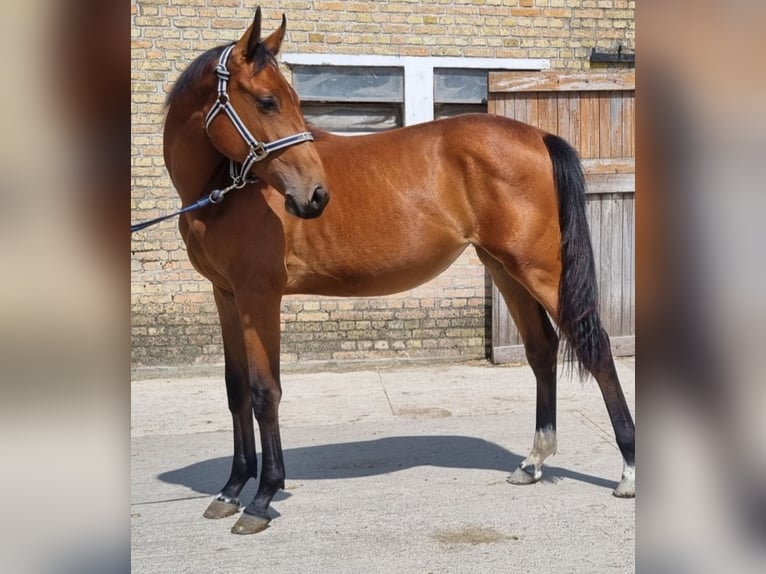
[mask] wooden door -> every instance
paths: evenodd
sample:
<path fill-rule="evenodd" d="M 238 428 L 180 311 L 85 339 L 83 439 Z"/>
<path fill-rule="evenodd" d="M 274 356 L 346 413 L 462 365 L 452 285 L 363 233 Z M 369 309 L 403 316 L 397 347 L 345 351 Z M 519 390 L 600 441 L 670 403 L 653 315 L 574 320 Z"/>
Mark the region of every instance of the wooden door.
<path fill-rule="evenodd" d="M 635 354 L 635 242 L 634 219 L 635 181 L 635 70 L 610 70 L 579 72 L 496 72 L 489 75 L 489 112 L 523 121 L 567 139 L 580 153 L 587 181 L 587 208 L 600 291 L 600 312 L 604 326 L 611 337 L 613 352 L 617 355 Z M 496 363 L 524 361 L 525 357 L 522 343 L 500 293 L 492 286 L 492 360 Z"/>

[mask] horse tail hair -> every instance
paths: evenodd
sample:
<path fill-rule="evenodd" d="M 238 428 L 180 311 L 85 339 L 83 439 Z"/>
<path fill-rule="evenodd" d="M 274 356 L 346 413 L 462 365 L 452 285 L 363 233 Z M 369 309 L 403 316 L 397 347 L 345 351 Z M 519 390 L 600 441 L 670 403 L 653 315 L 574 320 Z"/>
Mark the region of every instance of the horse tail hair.
<path fill-rule="evenodd" d="M 609 339 L 602 326 L 598 310 L 599 293 L 589 228 L 586 217 L 585 202 L 586 185 L 581 162 L 575 149 L 563 139 L 553 134 L 546 134 L 543 139 L 552 161 L 554 180 L 557 191 L 561 234 L 561 256 L 562 268 L 559 289 L 558 325 L 564 344 L 563 357 L 567 369 L 572 369 L 577 362 L 577 373 L 582 381 L 587 375 L 588 371 L 593 369 L 609 351 Z"/>

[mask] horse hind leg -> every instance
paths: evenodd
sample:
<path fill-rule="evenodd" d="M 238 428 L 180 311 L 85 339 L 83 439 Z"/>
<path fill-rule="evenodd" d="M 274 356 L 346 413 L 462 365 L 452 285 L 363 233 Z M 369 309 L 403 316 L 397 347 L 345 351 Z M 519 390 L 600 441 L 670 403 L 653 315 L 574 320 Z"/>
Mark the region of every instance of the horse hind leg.
<path fill-rule="evenodd" d="M 539 481 L 542 477 L 542 464 L 547 457 L 556 453 L 557 444 L 556 431 L 556 390 L 558 338 L 542 306 L 536 303 L 537 321 L 532 318 L 532 314 L 517 314 L 520 319 L 515 319 L 517 325 L 524 325 L 519 329 L 524 341 L 527 359 L 535 375 L 537 388 L 536 411 L 536 423 L 532 449 L 529 455 L 508 478 L 508 482 L 515 484 L 529 484 Z"/>
<path fill-rule="evenodd" d="M 508 274 L 502 264 L 493 258 L 484 250 L 477 248 L 478 256 L 488 269 L 505 301 L 524 343 L 526 356 L 535 376 L 537 387 L 536 422 L 532 448 L 530 454 L 508 478 L 508 482 L 515 484 L 532 484 L 542 479 L 542 466 L 545 459 L 556 452 L 556 389 L 558 337 L 542 305 L 537 302 L 522 285 Z"/>
<path fill-rule="evenodd" d="M 558 338 L 542 306 L 535 302 L 534 311 L 530 305 L 525 312 L 515 312 L 513 315 L 524 342 L 527 359 L 535 375 L 537 388 L 536 413 L 536 423 L 532 449 L 529 455 L 508 478 L 508 482 L 515 484 L 529 484 L 539 481 L 542 477 L 542 464 L 547 457 L 556 453 L 557 444 L 556 431 L 556 390 Z"/>
<path fill-rule="evenodd" d="M 624 460 L 623 478 L 614 492 L 617 497 L 633 497 L 635 493 L 635 427 L 621 388 L 611 352 L 609 338 L 602 325 L 598 311 L 598 286 L 585 206 L 586 183 L 581 164 L 575 150 L 560 137 L 547 134 L 542 138 L 551 158 L 558 199 L 559 225 L 561 233 L 561 271 L 555 282 L 548 280 L 547 285 L 555 284 L 558 296 L 556 304 L 547 306 L 548 311 L 554 316 L 566 340 L 565 357 L 577 362 L 581 378 L 588 370 L 598 382 L 615 433 L 616 441 Z M 528 283 L 531 292 L 535 292 L 535 287 Z"/>
<path fill-rule="evenodd" d="M 524 342 L 528 360 L 537 380 L 537 422 L 532 452 L 509 478 L 509 482 L 516 484 L 534 483 L 542 477 L 541 466 L 544 459 L 555 452 L 556 446 L 556 394 L 556 370 L 558 339 L 545 310 L 558 320 L 559 303 L 556 292 L 557 284 L 552 275 L 539 268 L 540 276 L 549 280 L 531 280 L 529 273 L 519 281 L 510 276 L 503 265 L 485 251 L 477 249 L 480 258 L 488 268 L 512 315 Z M 629 498 L 635 496 L 635 426 L 621 387 L 612 355 L 608 335 L 602 327 L 597 310 L 592 309 L 578 325 L 588 324 L 599 333 L 597 337 L 584 337 L 583 330 L 567 324 L 559 325 L 579 365 L 594 376 L 602 393 L 624 463 L 621 480 L 613 493 L 617 497 Z"/>
<path fill-rule="evenodd" d="M 542 282 L 524 281 L 530 291 L 556 319 L 566 344 L 565 356 L 579 367 L 581 378 L 589 371 L 598 383 L 615 435 L 617 445 L 623 457 L 623 471 L 621 480 L 613 493 L 617 497 L 630 498 L 635 496 L 635 425 L 622 390 L 611 351 L 609 337 L 602 325 L 596 305 L 589 305 L 586 311 L 578 313 L 576 305 L 573 312 L 570 307 L 568 315 L 578 317 L 574 322 L 562 319 L 562 309 L 570 304 L 568 300 L 573 294 L 565 293 L 558 301 L 550 285 L 556 284 L 551 281 Z"/>
<path fill-rule="evenodd" d="M 249 391 L 246 357 L 240 321 L 233 295 L 215 287 L 214 294 L 221 324 L 225 362 L 225 378 L 228 406 L 232 416 L 234 451 L 230 475 L 225 485 L 204 512 L 204 518 L 219 519 L 233 515 L 240 510 L 239 496 L 244 486 L 250 478 L 256 479 L 258 470 L 251 402 Z"/>
<path fill-rule="evenodd" d="M 609 337 L 602 324 L 598 309 L 595 282 L 595 272 L 591 272 L 587 281 L 583 280 L 582 284 L 573 286 L 564 281 L 557 304 L 548 309 L 555 316 L 566 345 L 565 356 L 570 365 L 576 365 L 582 380 L 588 372 L 597 380 L 613 429 L 617 445 L 623 457 L 623 471 L 621 480 L 613 493 L 617 497 L 630 498 L 635 496 L 635 426 L 621 386 L 612 354 Z M 577 269 L 571 274 L 575 275 L 581 270 Z M 591 257 L 589 265 L 593 265 Z M 534 286 L 530 290 L 534 292 Z"/>
<path fill-rule="evenodd" d="M 592 335 L 585 337 L 582 328 L 559 324 L 565 336 L 576 360 L 580 367 L 591 373 L 597 382 L 607 409 L 615 436 L 617 445 L 623 457 L 623 471 L 620 482 L 613 492 L 616 497 L 632 499 L 635 495 L 635 425 L 621 386 L 611 351 L 609 336 L 602 326 L 598 311 L 594 309 L 583 317 L 579 324 L 589 324 Z"/>
<path fill-rule="evenodd" d="M 604 329 L 600 327 L 600 349 L 596 355 L 598 359 L 593 363 L 585 365 L 597 381 L 603 397 L 614 431 L 618 447 L 623 457 L 623 471 L 621 479 L 613 493 L 616 497 L 625 498 L 631 498 L 635 496 L 635 426 L 623 392 L 620 383 L 611 351 L 609 337 Z"/>

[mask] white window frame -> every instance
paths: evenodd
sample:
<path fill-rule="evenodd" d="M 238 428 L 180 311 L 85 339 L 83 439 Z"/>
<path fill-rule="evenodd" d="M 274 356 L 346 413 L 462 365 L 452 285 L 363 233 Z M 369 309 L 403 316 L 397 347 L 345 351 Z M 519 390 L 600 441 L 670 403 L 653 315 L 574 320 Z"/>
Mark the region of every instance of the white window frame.
<path fill-rule="evenodd" d="M 377 67 L 395 67 L 402 68 L 404 72 L 404 126 L 434 120 L 434 69 L 439 68 L 466 69 L 481 69 L 497 71 L 536 71 L 550 69 L 550 59 L 481 58 L 455 57 L 431 57 L 329 54 L 285 53 L 280 58 L 285 65 Z"/>

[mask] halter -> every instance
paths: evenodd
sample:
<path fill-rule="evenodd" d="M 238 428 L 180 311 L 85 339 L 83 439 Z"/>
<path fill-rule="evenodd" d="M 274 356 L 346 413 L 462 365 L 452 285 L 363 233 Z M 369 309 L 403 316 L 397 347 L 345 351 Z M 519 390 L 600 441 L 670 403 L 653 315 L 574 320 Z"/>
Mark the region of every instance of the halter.
<path fill-rule="evenodd" d="M 218 77 L 218 98 L 207 114 L 205 120 L 205 129 L 207 133 L 212 122 L 218 114 L 222 111 L 227 115 L 238 132 L 249 147 L 249 152 L 241 166 L 230 159 L 230 172 L 235 186 L 242 187 L 249 181 L 254 181 L 246 175 L 255 163 L 264 159 L 272 152 L 307 141 L 314 141 L 313 135 L 309 132 L 302 132 L 267 143 L 258 141 L 247 128 L 232 106 L 227 92 L 228 84 L 231 75 L 227 67 L 227 62 L 235 45 L 231 44 L 222 52 L 215 70 Z"/>

